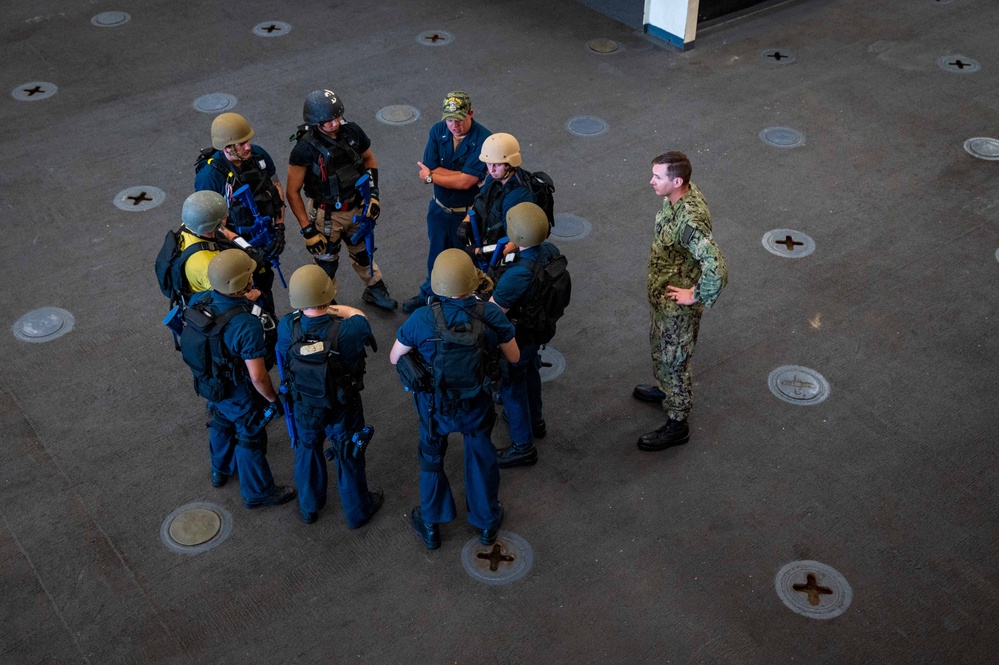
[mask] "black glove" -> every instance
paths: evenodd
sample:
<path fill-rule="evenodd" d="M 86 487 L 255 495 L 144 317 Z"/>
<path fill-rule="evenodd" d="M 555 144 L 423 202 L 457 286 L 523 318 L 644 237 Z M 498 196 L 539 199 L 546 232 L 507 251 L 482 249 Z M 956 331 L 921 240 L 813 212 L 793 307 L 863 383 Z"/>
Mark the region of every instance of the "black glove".
<path fill-rule="evenodd" d="M 269 404 L 263 413 L 263 421 L 262 426 L 265 426 L 276 417 L 284 415 L 284 408 L 279 399 L 275 401 Z"/>
<path fill-rule="evenodd" d="M 282 222 L 281 224 L 275 224 L 273 233 L 274 235 L 272 242 L 264 248 L 265 254 L 269 257 L 275 257 L 280 255 L 283 251 L 285 247 L 285 226 Z"/>
<path fill-rule="evenodd" d="M 463 222 L 458 225 L 457 234 L 460 244 L 464 245 L 468 245 L 472 244 L 471 224 L 468 222 Z"/>
<path fill-rule="evenodd" d="M 300 230 L 301 234 L 305 240 L 307 246 L 307 250 L 314 255 L 320 255 L 326 253 L 327 245 L 326 239 L 318 230 L 314 224 L 310 224 Z"/>

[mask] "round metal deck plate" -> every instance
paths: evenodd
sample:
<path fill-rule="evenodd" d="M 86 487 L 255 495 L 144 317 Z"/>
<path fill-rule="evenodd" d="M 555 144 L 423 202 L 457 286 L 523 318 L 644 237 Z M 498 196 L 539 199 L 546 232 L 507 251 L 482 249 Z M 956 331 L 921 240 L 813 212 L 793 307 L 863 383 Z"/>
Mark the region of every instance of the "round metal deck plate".
<path fill-rule="evenodd" d="M 420 116 L 419 110 L 409 105 L 390 105 L 380 109 L 376 113 L 376 117 L 380 122 L 391 125 L 405 125 L 415 122 Z"/>
<path fill-rule="evenodd" d="M 251 30 L 255 35 L 263 37 L 279 37 L 287 35 L 292 29 L 291 25 L 287 23 L 279 21 L 271 21 L 258 24 Z"/>
<path fill-rule="evenodd" d="M 35 343 L 46 342 L 61 336 L 69 332 L 73 329 L 75 322 L 73 315 L 64 309 L 52 307 L 44 307 L 27 313 L 18 319 L 13 326 L 12 330 L 15 337 L 22 341 Z"/>
<path fill-rule="evenodd" d="M 37 101 L 51 97 L 58 91 L 58 87 L 53 83 L 41 81 L 33 81 L 16 86 L 11 93 L 13 98 L 19 101 Z"/>
<path fill-rule="evenodd" d="M 937 61 L 939 66 L 946 71 L 957 73 L 965 74 L 977 72 L 980 68 L 980 64 L 975 60 L 959 54 L 954 54 L 941 57 Z"/>
<path fill-rule="evenodd" d="M 193 106 L 197 111 L 205 113 L 222 113 L 236 106 L 237 98 L 226 93 L 211 93 L 198 98 L 193 102 Z"/>
<path fill-rule="evenodd" d="M 564 356 L 556 349 L 549 345 L 546 345 L 537 352 L 542 364 L 540 371 L 541 381 L 545 382 L 553 380 L 562 374 L 566 367 L 566 361 Z"/>
<path fill-rule="evenodd" d="M 790 229 L 775 229 L 765 233 L 762 239 L 763 246 L 770 252 L 776 255 L 787 258 L 800 258 L 810 255 L 815 249 L 815 241 L 802 232 Z"/>
<path fill-rule="evenodd" d="M 168 515 L 163 522 L 160 529 L 160 540 L 172 551 L 184 554 L 198 554 L 213 548 L 228 538 L 232 530 L 232 518 L 230 513 L 220 506 L 211 503 L 195 502 L 179 507 Z"/>
<path fill-rule="evenodd" d="M 828 397 L 830 390 L 829 384 L 819 373 L 812 369 L 799 366 L 784 366 L 776 369 L 771 372 L 768 379 L 768 384 L 773 394 L 782 400 L 797 405 L 808 406 L 817 404 L 823 401 Z"/>
<path fill-rule="evenodd" d="M 982 137 L 977 137 L 966 140 L 964 144 L 964 149 L 970 154 L 980 159 L 994 161 L 999 160 L 999 140 L 994 138 Z"/>
<path fill-rule="evenodd" d="M 131 17 L 128 13 L 117 11 L 109 11 L 97 14 L 91 18 L 92 25 L 99 27 L 116 27 L 129 21 Z"/>
<path fill-rule="evenodd" d="M 159 205 L 164 201 L 166 196 L 164 191 L 156 187 L 150 186 L 133 186 L 119 192 L 114 199 L 115 206 L 123 210 L 132 212 L 137 211 L 145 211 L 150 209 Z"/>
<path fill-rule="evenodd" d="M 534 558 L 533 551 L 525 539 L 512 532 L 500 530 L 495 543 L 489 546 L 482 545 L 477 536 L 469 540 L 463 547 L 461 557 L 463 567 L 474 580 L 490 585 L 499 585 L 508 584 L 523 578 L 531 569 Z"/>
<path fill-rule="evenodd" d="M 592 224 L 587 220 L 574 214 L 564 213 L 555 213 L 555 223 L 551 231 L 551 236 L 561 239 L 578 239 L 588 236 L 592 229 Z"/>
<path fill-rule="evenodd" d="M 606 55 L 618 52 L 620 50 L 620 46 L 616 41 L 606 38 L 597 38 L 589 41 L 586 45 L 589 50 L 597 54 Z"/>
<path fill-rule="evenodd" d="M 767 63 L 784 65 L 793 63 L 796 59 L 795 53 L 789 49 L 779 48 L 771 48 L 763 50 L 760 54 L 761 58 Z"/>
<path fill-rule="evenodd" d="M 609 124 L 600 118 L 593 116 L 576 116 L 571 118 L 566 122 L 565 127 L 572 134 L 585 137 L 596 136 L 607 132 L 609 128 Z"/>
<path fill-rule="evenodd" d="M 801 131 L 786 127 L 770 127 L 760 132 L 759 137 L 763 142 L 775 147 L 784 148 L 795 148 L 805 144 L 805 136 Z"/>
<path fill-rule="evenodd" d="M 813 619 L 830 619 L 841 615 L 848 609 L 852 600 L 852 589 L 846 580 L 838 571 L 820 562 L 806 560 L 792 562 L 781 568 L 775 579 L 776 592 L 784 604 L 794 612 Z"/>
<path fill-rule="evenodd" d="M 419 43 L 428 46 L 441 46 L 449 44 L 454 40 L 454 36 L 449 32 L 441 30 L 422 31 L 416 38 Z"/>

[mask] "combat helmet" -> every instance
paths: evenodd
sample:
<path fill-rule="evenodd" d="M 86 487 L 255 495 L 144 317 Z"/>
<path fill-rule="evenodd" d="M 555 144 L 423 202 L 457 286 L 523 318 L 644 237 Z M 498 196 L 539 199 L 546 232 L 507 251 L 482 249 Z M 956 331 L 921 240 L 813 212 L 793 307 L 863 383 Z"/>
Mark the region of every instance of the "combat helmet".
<path fill-rule="evenodd" d="M 461 296 L 472 293 L 479 284 L 480 280 L 478 272 L 469 256 L 465 251 L 455 248 L 445 250 L 439 254 L 434 263 L 431 273 L 431 285 L 433 292 L 440 296 L 449 297 Z"/>
<path fill-rule="evenodd" d="M 486 138 L 482 145 L 479 159 L 485 163 L 504 163 L 514 167 L 519 167 L 522 163 L 519 143 L 515 137 L 507 133 L 495 133 Z"/>
<path fill-rule="evenodd" d="M 237 113 L 227 112 L 216 117 L 212 122 L 211 129 L 212 146 L 217 150 L 222 150 L 230 145 L 243 143 L 250 140 L 254 135 L 253 131 L 245 117 Z"/>
<path fill-rule="evenodd" d="M 257 267 L 256 263 L 243 249 L 225 249 L 210 260 L 207 270 L 209 281 L 213 290 L 225 295 L 233 295 L 244 291 L 251 282 L 252 275 Z"/>
<path fill-rule="evenodd" d="M 194 193 L 187 197 L 182 206 L 181 218 L 185 226 L 200 236 L 208 236 L 214 233 L 220 224 L 226 217 L 229 212 L 225 198 L 215 191 L 203 190 Z"/>
<path fill-rule="evenodd" d="M 342 102 L 333 91 L 326 89 L 311 91 L 306 98 L 303 109 L 303 118 L 306 124 L 314 126 L 327 121 L 341 117 L 344 113 L 344 106 Z"/>
<path fill-rule="evenodd" d="M 335 299 L 337 290 L 336 285 L 322 268 L 314 264 L 300 267 L 292 275 L 289 281 L 288 291 L 291 307 L 297 310 L 328 306 Z"/>
<path fill-rule="evenodd" d="M 509 240 L 521 247 L 533 247 L 542 243 L 549 235 L 550 225 L 546 214 L 542 208 L 535 203 L 523 202 L 514 206 L 507 212 L 506 223 Z"/>

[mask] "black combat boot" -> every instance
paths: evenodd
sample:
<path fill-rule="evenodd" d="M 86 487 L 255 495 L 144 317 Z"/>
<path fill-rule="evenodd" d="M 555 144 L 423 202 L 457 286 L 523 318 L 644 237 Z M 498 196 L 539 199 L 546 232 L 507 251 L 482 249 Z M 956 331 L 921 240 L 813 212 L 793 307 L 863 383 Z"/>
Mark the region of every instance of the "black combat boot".
<path fill-rule="evenodd" d="M 521 466 L 530 466 L 536 464 L 538 459 L 537 448 L 531 443 L 524 445 L 512 445 L 508 448 L 497 451 L 497 460 L 499 468 L 507 468 Z"/>
<path fill-rule="evenodd" d="M 391 297 L 383 281 L 379 280 L 377 283 L 366 288 L 362 295 L 363 301 L 374 305 L 380 308 L 388 310 L 394 310 L 398 308 L 398 302 Z"/>
<path fill-rule="evenodd" d="M 404 312 L 408 314 L 414 312 L 418 309 L 427 306 L 427 300 L 420 294 L 412 297 L 403 302 L 402 308 Z"/>
<path fill-rule="evenodd" d="M 680 421 L 670 419 L 666 424 L 653 432 L 643 434 L 639 439 L 637 444 L 639 449 L 649 451 L 659 451 L 670 447 L 687 443 L 689 439 L 689 428 L 686 420 Z"/>

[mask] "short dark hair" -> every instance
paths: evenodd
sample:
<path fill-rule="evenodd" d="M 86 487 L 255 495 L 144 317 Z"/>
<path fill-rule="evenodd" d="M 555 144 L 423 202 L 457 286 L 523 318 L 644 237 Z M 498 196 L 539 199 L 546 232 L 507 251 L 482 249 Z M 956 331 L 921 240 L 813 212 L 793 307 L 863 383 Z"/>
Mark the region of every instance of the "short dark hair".
<path fill-rule="evenodd" d="M 684 185 L 688 184 L 692 173 L 692 167 L 688 157 L 684 153 L 677 151 L 670 151 L 655 158 L 652 162 L 652 166 L 666 164 L 667 166 L 667 176 L 671 179 L 680 178 Z"/>

